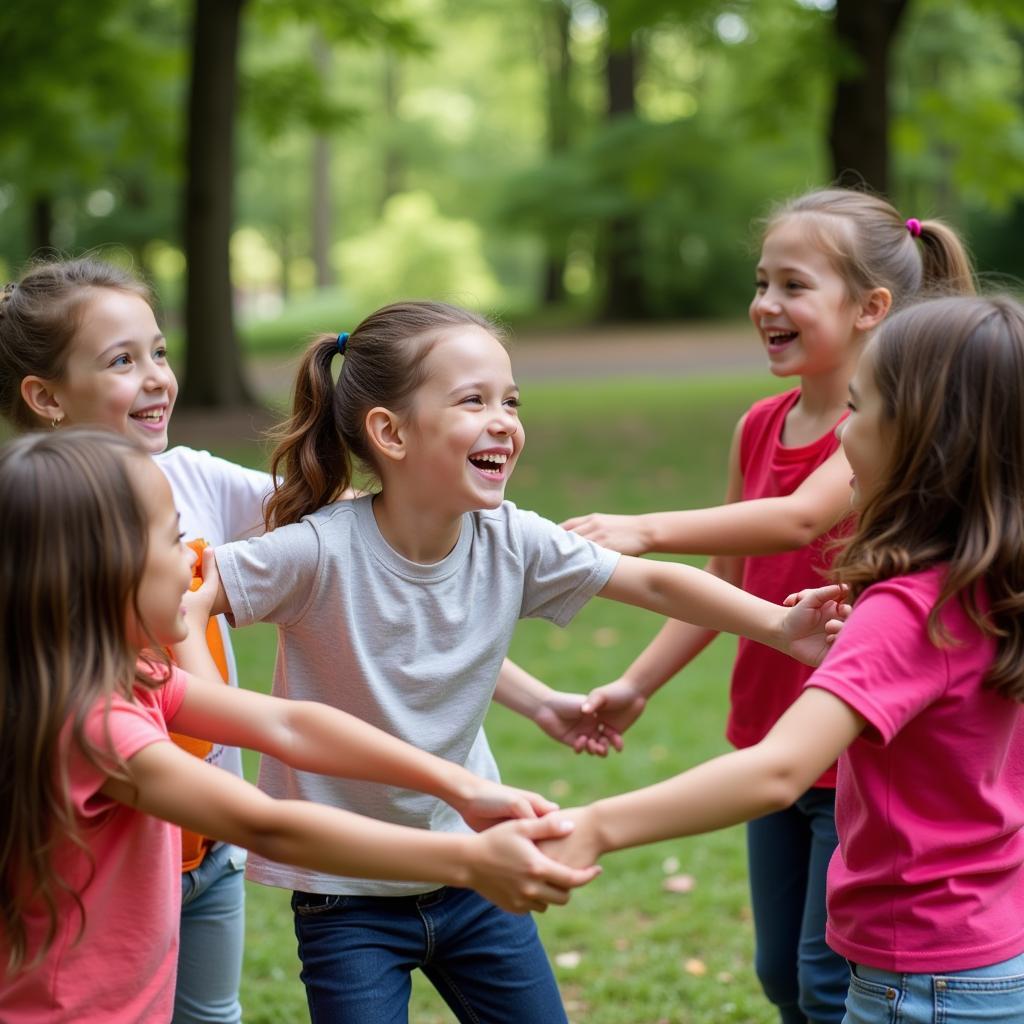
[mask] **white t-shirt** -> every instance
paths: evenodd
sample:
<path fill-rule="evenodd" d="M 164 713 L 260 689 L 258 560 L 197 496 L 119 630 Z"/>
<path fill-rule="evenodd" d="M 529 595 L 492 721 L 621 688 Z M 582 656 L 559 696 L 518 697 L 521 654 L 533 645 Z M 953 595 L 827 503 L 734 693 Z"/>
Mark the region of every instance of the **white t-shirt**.
<path fill-rule="evenodd" d="M 153 457 L 168 479 L 186 540 L 203 539 L 213 546 L 263 533 L 262 505 L 272 486 L 269 474 L 239 466 L 205 452 L 179 446 Z M 241 755 L 238 749 L 215 744 L 205 760 L 242 777 Z M 229 685 L 238 686 L 237 671 L 228 629 L 223 616 L 218 618 L 229 675 Z"/>
<path fill-rule="evenodd" d="M 440 563 L 424 565 L 407 560 L 392 549 L 380 534 L 369 497 L 332 504 L 297 523 L 256 538 L 217 549 L 218 564 L 236 625 L 268 620 L 280 626 L 274 695 L 332 704 L 418 747 L 462 765 L 480 776 L 497 780 L 498 771 L 481 727 L 517 620 L 524 617 L 541 617 L 563 626 L 607 583 L 619 556 L 506 501 L 497 509 L 466 513 L 457 545 Z M 261 761 L 259 787 L 276 798 L 299 798 L 332 805 L 385 821 L 438 831 L 466 831 L 467 827 L 455 810 L 433 796 L 389 786 L 304 773 L 266 756 Z M 386 882 L 344 878 L 281 865 L 251 854 L 248 875 L 263 884 L 329 894 L 407 895 L 437 888 L 428 882 Z"/>

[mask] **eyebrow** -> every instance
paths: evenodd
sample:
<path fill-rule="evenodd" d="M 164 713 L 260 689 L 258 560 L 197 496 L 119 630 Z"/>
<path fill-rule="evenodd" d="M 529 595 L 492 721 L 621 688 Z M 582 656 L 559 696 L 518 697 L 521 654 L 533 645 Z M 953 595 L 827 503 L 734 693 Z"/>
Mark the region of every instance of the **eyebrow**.
<path fill-rule="evenodd" d="M 486 383 L 477 381 L 458 384 L 450 390 L 449 395 L 453 396 L 464 391 L 478 391 L 487 390 L 489 386 Z M 520 390 L 519 385 L 514 381 L 504 390 L 508 393 L 514 392 L 518 394 Z"/>

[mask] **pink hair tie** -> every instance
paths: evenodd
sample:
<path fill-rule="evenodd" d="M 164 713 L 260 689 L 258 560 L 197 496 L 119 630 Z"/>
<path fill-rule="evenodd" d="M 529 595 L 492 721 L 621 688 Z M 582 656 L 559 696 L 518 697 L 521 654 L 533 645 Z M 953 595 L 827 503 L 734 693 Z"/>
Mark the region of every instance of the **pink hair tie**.
<path fill-rule="evenodd" d="M 913 218 L 908 218 L 904 224 L 913 237 L 918 238 L 921 236 L 922 230 L 922 225 L 919 219 Z"/>

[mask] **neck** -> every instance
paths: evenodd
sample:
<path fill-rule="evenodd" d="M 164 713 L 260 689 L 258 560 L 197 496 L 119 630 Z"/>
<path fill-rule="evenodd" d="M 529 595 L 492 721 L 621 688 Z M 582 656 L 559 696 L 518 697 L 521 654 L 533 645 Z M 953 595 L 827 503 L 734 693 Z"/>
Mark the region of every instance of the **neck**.
<path fill-rule="evenodd" d="M 372 507 L 376 522 L 382 536 L 391 548 L 410 561 L 422 564 L 432 564 L 440 561 L 450 553 L 459 540 L 463 516 L 428 508 L 402 499 L 393 489 L 389 488 L 386 496 L 383 491 L 374 497 Z"/>

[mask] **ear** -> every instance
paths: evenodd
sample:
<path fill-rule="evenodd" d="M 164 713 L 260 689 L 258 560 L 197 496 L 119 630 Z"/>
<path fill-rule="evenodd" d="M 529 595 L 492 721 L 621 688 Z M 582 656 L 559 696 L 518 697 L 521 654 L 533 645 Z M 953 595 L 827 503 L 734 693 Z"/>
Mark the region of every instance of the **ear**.
<path fill-rule="evenodd" d="M 892 305 L 892 296 L 890 291 L 883 287 L 878 287 L 867 292 L 860 302 L 860 312 L 855 323 L 855 327 L 862 332 L 872 331 L 883 320 L 890 310 Z"/>
<path fill-rule="evenodd" d="M 21 380 L 20 389 L 21 396 L 30 411 L 45 421 L 61 420 L 65 414 L 53 389 L 52 382 L 36 376 L 27 376 Z"/>
<path fill-rule="evenodd" d="M 375 407 L 367 413 L 365 424 L 366 434 L 372 451 L 384 459 L 394 462 L 404 460 L 407 450 L 403 422 L 394 412 L 382 407 Z"/>

